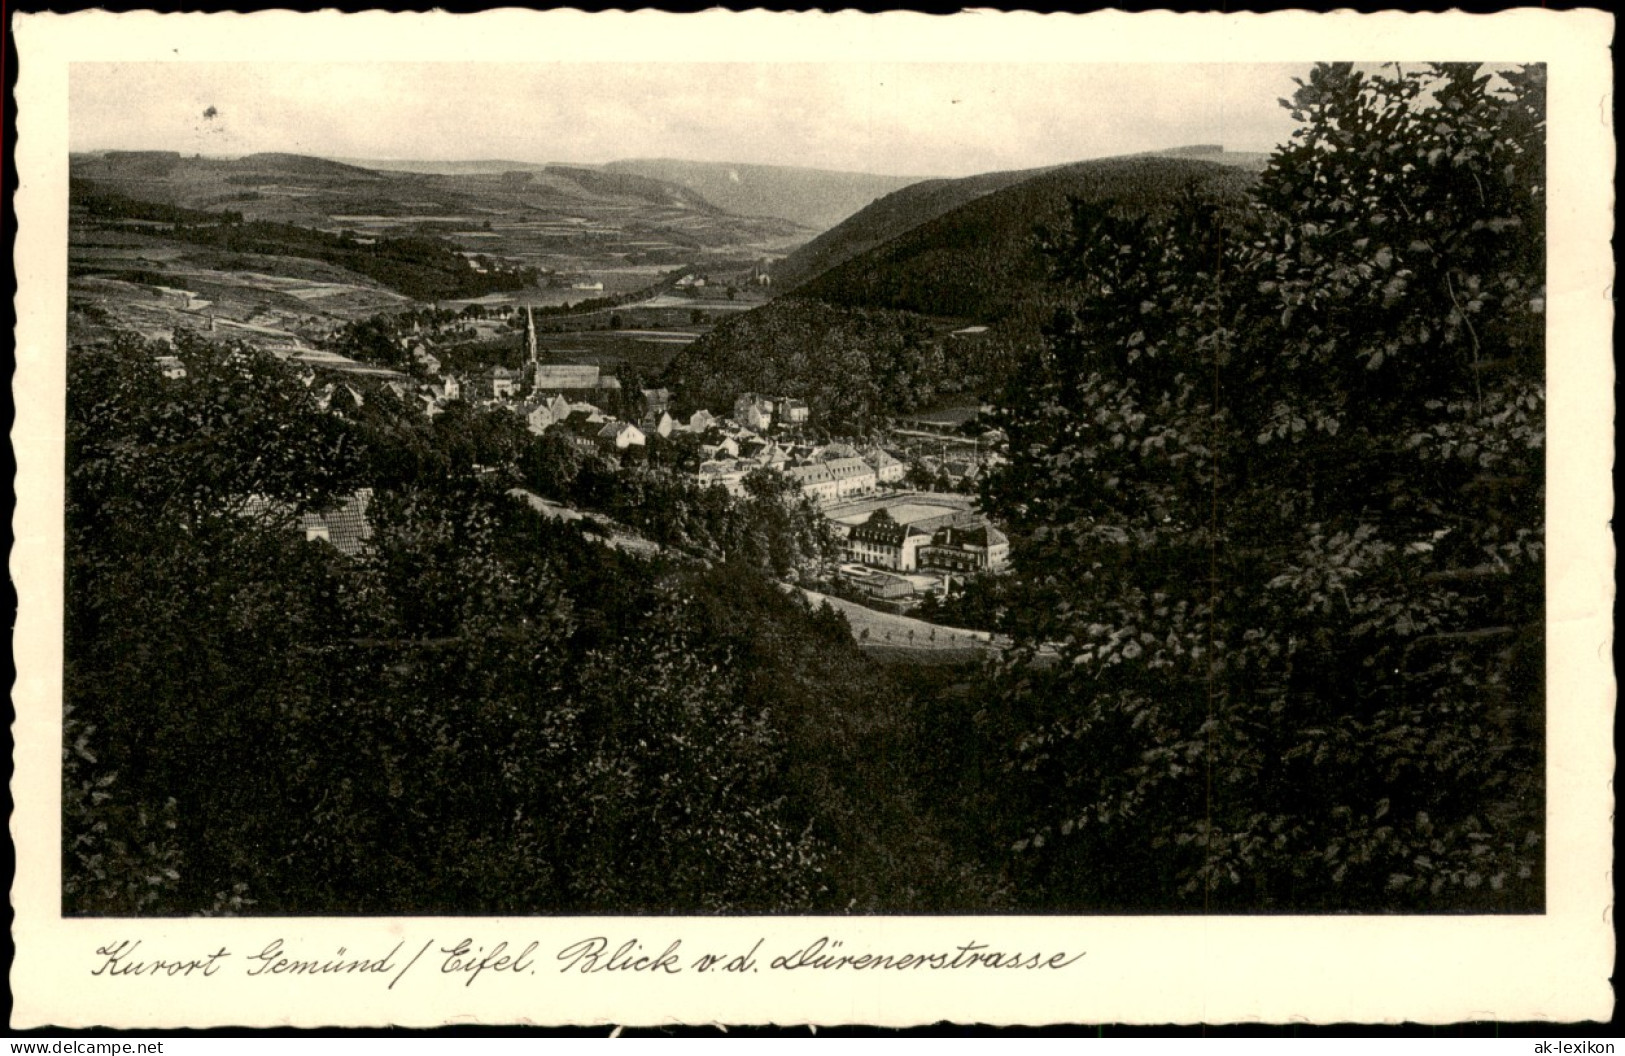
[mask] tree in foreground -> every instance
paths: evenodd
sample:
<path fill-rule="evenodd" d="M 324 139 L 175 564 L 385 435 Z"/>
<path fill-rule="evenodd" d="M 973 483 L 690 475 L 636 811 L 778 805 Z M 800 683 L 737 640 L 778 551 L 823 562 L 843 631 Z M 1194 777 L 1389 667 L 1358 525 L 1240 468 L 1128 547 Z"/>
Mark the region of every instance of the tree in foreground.
<path fill-rule="evenodd" d="M 73 916 L 227 913 L 803 911 L 825 896 L 821 848 L 783 775 L 783 734 L 773 698 L 744 685 L 717 634 L 692 619 L 704 585 L 682 587 L 692 567 L 619 554 L 547 521 L 474 466 L 513 457 L 515 432 L 506 420 L 468 411 L 421 429 L 373 409 L 351 422 L 322 409 L 306 387 L 267 353 L 182 340 L 174 347 L 132 340 L 69 350 L 63 780 L 63 912 Z M 322 509 L 380 467 L 399 471 L 375 480 L 367 549 L 348 555 L 290 529 L 285 510 Z M 152 357 L 175 352 L 185 376 L 163 377 Z M 778 506 L 787 533 L 802 523 Z M 795 609 L 782 622 L 811 627 Z"/>
<path fill-rule="evenodd" d="M 1334 64 L 1317 68 L 1287 104 L 1302 126 L 1265 171 L 1250 209 L 1188 196 L 1161 215 L 1135 218 L 1080 204 L 1070 233 L 1050 246 L 1074 307 L 1057 320 L 1045 350 L 1004 401 L 1012 464 L 984 488 L 987 505 L 1021 540 L 1018 583 L 1045 603 L 1024 605 L 1011 623 L 1019 641 L 998 679 L 1011 789 L 1001 836 L 1033 901 L 1052 908 L 1539 910 L 1543 897 L 1544 69 L 1490 73 L 1468 65 L 1362 72 Z"/>

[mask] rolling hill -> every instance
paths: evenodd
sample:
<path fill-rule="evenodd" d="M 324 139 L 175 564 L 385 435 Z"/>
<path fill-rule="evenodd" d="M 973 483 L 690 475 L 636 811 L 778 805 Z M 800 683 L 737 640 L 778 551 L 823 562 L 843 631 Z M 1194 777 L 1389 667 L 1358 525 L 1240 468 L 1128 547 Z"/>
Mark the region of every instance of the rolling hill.
<path fill-rule="evenodd" d="M 544 311 L 591 301 L 611 304 L 655 288 L 686 266 L 726 278 L 804 242 L 813 232 L 781 218 L 734 216 L 691 188 L 650 176 L 560 165 L 440 174 L 381 170 L 315 157 L 274 152 L 229 159 L 153 151 L 110 151 L 70 156 L 70 272 L 74 304 L 109 318 L 135 320 L 146 334 L 216 318 L 216 326 L 240 325 L 273 341 L 316 340 L 334 327 L 406 301 L 480 300 L 489 305 L 524 304 Z"/>
<path fill-rule="evenodd" d="M 69 162 L 73 178 L 130 198 L 198 210 L 239 212 L 246 220 L 285 223 L 330 230 L 349 228 L 365 234 L 409 224 L 451 234 L 473 231 L 488 239 L 484 225 L 531 223 L 582 245 L 588 251 L 669 246 L 681 250 L 724 249 L 757 255 L 772 247 L 782 251 L 805 240 L 812 232 L 785 219 L 736 216 L 687 186 L 636 173 L 614 173 L 590 167 L 554 165 L 489 172 L 443 174 L 377 170 L 319 158 L 288 154 L 259 154 L 236 158 L 189 157 L 171 152 L 108 152 L 76 155 Z M 498 248 L 480 241 L 464 248 L 485 250 Z"/>
<path fill-rule="evenodd" d="M 958 179 L 937 179 L 918 182 L 886 195 L 788 255 L 775 265 L 772 274 L 776 284 L 787 291 L 837 266 L 915 228 L 987 194 L 1029 179 L 1046 170 L 1036 169 L 985 174 Z"/>
<path fill-rule="evenodd" d="M 906 232 L 817 275 L 796 289 L 799 295 L 846 307 L 887 308 L 992 323 L 1032 296 L 1045 280 L 1046 264 L 1036 250 L 1035 229 L 1064 223 L 1071 199 L 1109 203 L 1131 213 L 1149 213 L 1190 189 L 1221 196 L 1241 194 L 1252 178 L 1235 169 L 1182 158 L 1147 156 L 1084 162 L 1037 173 L 910 228 Z"/>
<path fill-rule="evenodd" d="M 808 399 L 816 416 L 835 425 L 864 429 L 880 417 L 925 408 L 940 400 L 992 393 L 1036 340 L 1055 304 L 1035 232 L 1065 225 L 1073 198 L 1107 204 L 1129 213 L 1152 214 L 1191 192 L 1222 199 L 1243 197 L 1255 176 L 1244 168 L 1177 156 L 1138 156 L 1085 162 L 1026 174 L 993 174 L 947 187 L 911 188 L 842 226 L 841 246 L 853 247 L 914 215 L 923 217 L 911 227 L 815 276 L 769 304 L 728 322 L 686 348 L 669 366 L 666 382 L 698 406 L 728 406 L 738 393 L 751 390 L 780 391 Z M 968 198 L 957 206 L 929 215 L 953 197 Z"/>
<path fill-rule="evenodd" d="M 719 209 L 734 216 L 769 217 L 786 220 L 815 233 L 831 228 L 886 195 L 921 181 L 922 177 L 902 177 L 801 167 L 658 159 L 623 159 L 600 164 L 567 164 L 496 159 L 472 160 L 339 159 L 356 166 L 380 171 L 446 176 L 499 176 L 510 173 L 539 173 L 550 170 L 584 170 L 646 178 L 683 188 Z"/>
<path fill-rule="evenodd" d="M 1050 172 L 1103 164 L 1097 160 L 1070 165 L 987 173 L 964 178 L 924 180 L 890 193 L 794 251 L 774 266 L 773 277 L 780 289 L 790 290 L 862 254 L 981 197 L 1026 182 Z M 1215 146 L 1190 146 L 1133 156 L 1140 158 L 1172 158 L 1210 162 L 1254 174 L 1261 172 L 1268 156 L 1260 153 L 1229 152 Z"/>

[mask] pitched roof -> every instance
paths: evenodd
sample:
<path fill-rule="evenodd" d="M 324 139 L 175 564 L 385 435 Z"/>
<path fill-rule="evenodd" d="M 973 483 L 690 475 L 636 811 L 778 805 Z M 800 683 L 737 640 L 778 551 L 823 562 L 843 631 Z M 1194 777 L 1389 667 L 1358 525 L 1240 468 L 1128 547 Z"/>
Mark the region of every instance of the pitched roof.
<path fill-rule="evenodd" d="M 803 486 L 820 483 L 833 482 L 835 478 L 831 474 L 827 464 L 819 463 L 786 468 L 783 472 L 798 484 Z"/>
<path fill-rule="evenodd" d="M 645 441 L 644 434 L 629 422 L 613 420 L 604 424 L 597 434 L 600 439 L 617 439 L 628 433 L 635 435 L 630 442 L 636 443 Z"/>
<path fill-rule="evenodd" d="M 372 488 L 363 488 L 341 500 L 337 505 L 321 511 L 309 512 L 295 517 L 292 505 L 263 496 L 252 496 L 245 503 L 242 512 L 246 517 L 266 520 L 271 526 L 308 533 L 313 530 L 325 530 L 327 541 L 342 553 L 353 557 L 363 552 L 373 533 L 366 515 L 373 493 Z"/>
<path fill-rule="evenodd" d="M 872 476 L 875 471 L 869 464 L 856 457 L 838 458 L 826 461 L 823 465 L 834 479 L 850 479 L 854 477 L 867 475 Z"/>
<path fill-rule="evenodd" d="M 985 523 L 962 526 L 947 526 L 937 531 L 932 540 L 932 546 L 964 548 L 987 548 L 1008 543 L 1008 538 L 999 529 Z"/>
<path fill-rule="evenodd" d="M 876 447 L 867 460 L 878 470 L 901 464 L 899 460 L 892 456 L 883 449 Z"/>
<path fill-rule="evenodd" d="M 883 508 L 875 511 L 867 521 L 852 528 L 848 537 L 858 541 L 896 547 L 902 546 L 905 540 L 912 537 L 929 537 L 929 533 L 915 526 L 898 523 Z"/>

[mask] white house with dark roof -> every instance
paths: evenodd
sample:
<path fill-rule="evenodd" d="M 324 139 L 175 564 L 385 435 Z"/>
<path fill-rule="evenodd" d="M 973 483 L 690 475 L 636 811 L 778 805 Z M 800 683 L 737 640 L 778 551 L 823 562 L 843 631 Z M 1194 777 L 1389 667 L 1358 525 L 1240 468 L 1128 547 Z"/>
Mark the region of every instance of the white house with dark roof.
<path fill-rule="evenodd" d="M 822 503 L 835 501 L 839 494 L 839 485 L 830 472 L 827 463 L 815 463 L 799 466 L 792 466 L 782 469 L 783 474 L 788 478 L 809 498 L 816 502 Z"/>
<path fill-rule="evenodd" d="M 537 435 L 542 434 L 556 422 L 552 408 L 548 402 L 530 402 L 520 405 L 518 412 L 523 417 L 530 432 Z"/>
<path fill-rule="evenodd" d="M 799 426 L 805 424 L 810 418 L 810 409 L 807 403 L 801 399 L 784 397 L 779 399 L 777 410 L 779 424 L 783 426 Z"/>
<path fill-rule="evenodd" d="M 438 381 L 427 386 L 426 391 L 438 402 L 443 403 L 458 399 L 461 395 L 461 385 L 456 377 L 449 375 L 445 375 Z"/>
<path fill-rule="evenodd" d="M 878 483 L 885 484 L 902 482 L 906 474 L 906 466 L 899 460 L 877 446 L 870 454 L 866 460 L 874 469 Z"/>
<path fill-rule="evenodd" d="M 733 419 L 744 427 L 754 432 L 762 432 L 769 428 L 773 420 L 773 402 L 754 393 L 744 393 L 735 400 L 733 411 Z"/>
<path fill-rule="evenodd" d="M 699 450 L 702 459 L 738 458 L 741 450 L 739 442 L 733 438 L 724 436 L 715 443 L 702 445 Z"/>
<path fill-rule="evenodd" d="M 720 484 L 731 496 L 740 497 L 745 495 L 743 480 L 749 470 L 734 459 L 716 459 L 704 461 L 699 465 L 696 477 L 702 488 Z"/>
<path fill-rule="evenodd" d="M 1009 555 L 1009 540 L 1001 531 L 986 523 L 970 525 L 948 525 L 936 531 L 928 544 L 921 547 L 918 553 L 919 567 L 966 573 L 1000 570 L 1007 564 Z"/>
<path fill-rule="evenodd" d="M 641 389 L 644 415 L 657 416 L 669 410 L 671 401 L 671 392 L 666 388 Z"/>
<path fill-rule="evenodd" d="M 504 399 L 514 395 L 520 390 L 521 378 L 519 372 L 498 365 L 489 369 L 482 379 L 482 394 L 492 399 Z"/>
<path fill-rule="evenodd" d="M 646 435 L 658 435 L 664 438 L 669 438 L 677 425 L 668 412 L 662 410 L 656 415 L 646 414 L 640 425 Z"/>
<path fill-rule="evenodd" d="M 606 448 L 618 451 L 624 451 L 631 447 L 641 447 L 647 444 L 647 436 L 633 424 L 622 421 L 610 421 L 603 425 L 597 435 L 598 442 Z"/>
<path fill-rule="evenodd" d="M 297 531 L 308 541 L 326 542 L 347 556 L 356 556 L 365 551 L 372 536 L 372 530 L 367 518 L 367 512 L 373 493 L 371 488 L 363 488 L 323 510 L 296 515 L 291 504 L 261 496 L 250 497 L 243 506 L 242 515 L 279 529 Z"/>
<path fill-rule="evenodd" d="M 836 485 L 836 498 L 843 498 L 853 495 L 867 494 L 875 490 L 878 482 L 874 469 L 866 462 L 856 457 L 842 457 L 821 462 Z"/>

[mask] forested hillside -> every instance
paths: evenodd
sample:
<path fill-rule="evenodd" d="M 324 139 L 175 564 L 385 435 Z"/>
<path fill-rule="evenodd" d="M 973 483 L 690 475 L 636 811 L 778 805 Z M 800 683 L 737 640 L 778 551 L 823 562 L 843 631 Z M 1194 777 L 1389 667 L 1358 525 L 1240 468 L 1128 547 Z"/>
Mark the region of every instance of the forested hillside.
<path fill-rule="evenodd" d="M 785 297 L 729 321 L 679 354 L 665 375 L 677 389 L 683 409 L 729 407 L 740 392 L 794 393 L 807 401 L 815 419 L 822 423 L 851 423 L 861 428 L 892 413 L 922 406 L 945 392 L 963 392 L 985 371 L 969 371 L 945 352 L 940 328 L 922 316 L 906 312 L 840 308 L 809 299 Z"/>
<path fill-rule="evenodd" d="M 1150 156 L 1087 162 L 1039 173 L 925 222 L 813 278 L 798 288 L 797 295 L 841 306 L 906 310 L 926 315 L 996 322 L 1037 294 L 1048 277 L 1034 232 L 1064 222 L 1070 200 L 1083 200 L 1124 215 L 1153 216 L 1166 212 L 1180 199 L 1193 196 L 1215 201 L 1239 201 L 1254 180 L 1248 173 L 1207 162 Z"/>
<path fill-rule="evenodd" d="M 724 324 L 683 351 L 668 368 L 668 383 L 700 404 L 727 405 L 738 393 L 755 389 L 793 393 L 812 400 L 815 411 L 860 430 L 888 415 L 913 410 L 950 395 L 989 393 L 1003 386 L 1014 363 L 1031 351 L 1056 304 L 1042 250 L 1043 229 L 1065 225 L 1070 201 L 1081 199 L 1123 216 L 1163 216 L 1188 198 L 1225 204 L 1242 201 L 1253 176 L 1238 169 L 1178 158 L 1144 157 L 1085 163 L 1041 172 L 940 215 L 826 272 L 784 297 Z M 978 336 L 948 337 L 950 330 L 967 323 L 991 328 Z M 943 193 L 964 193 L 951 185 Z"/>
<path fill-rule="evenodd" d="M 977 198 L 1029 178 L 1039 170 L 1018 170 L 954 179 L 933 179 L 913 183 L 885 195 L 799 248 L 773 266 L 773 279 L 780 287 L 789 291 L 822 273 Z"/>

